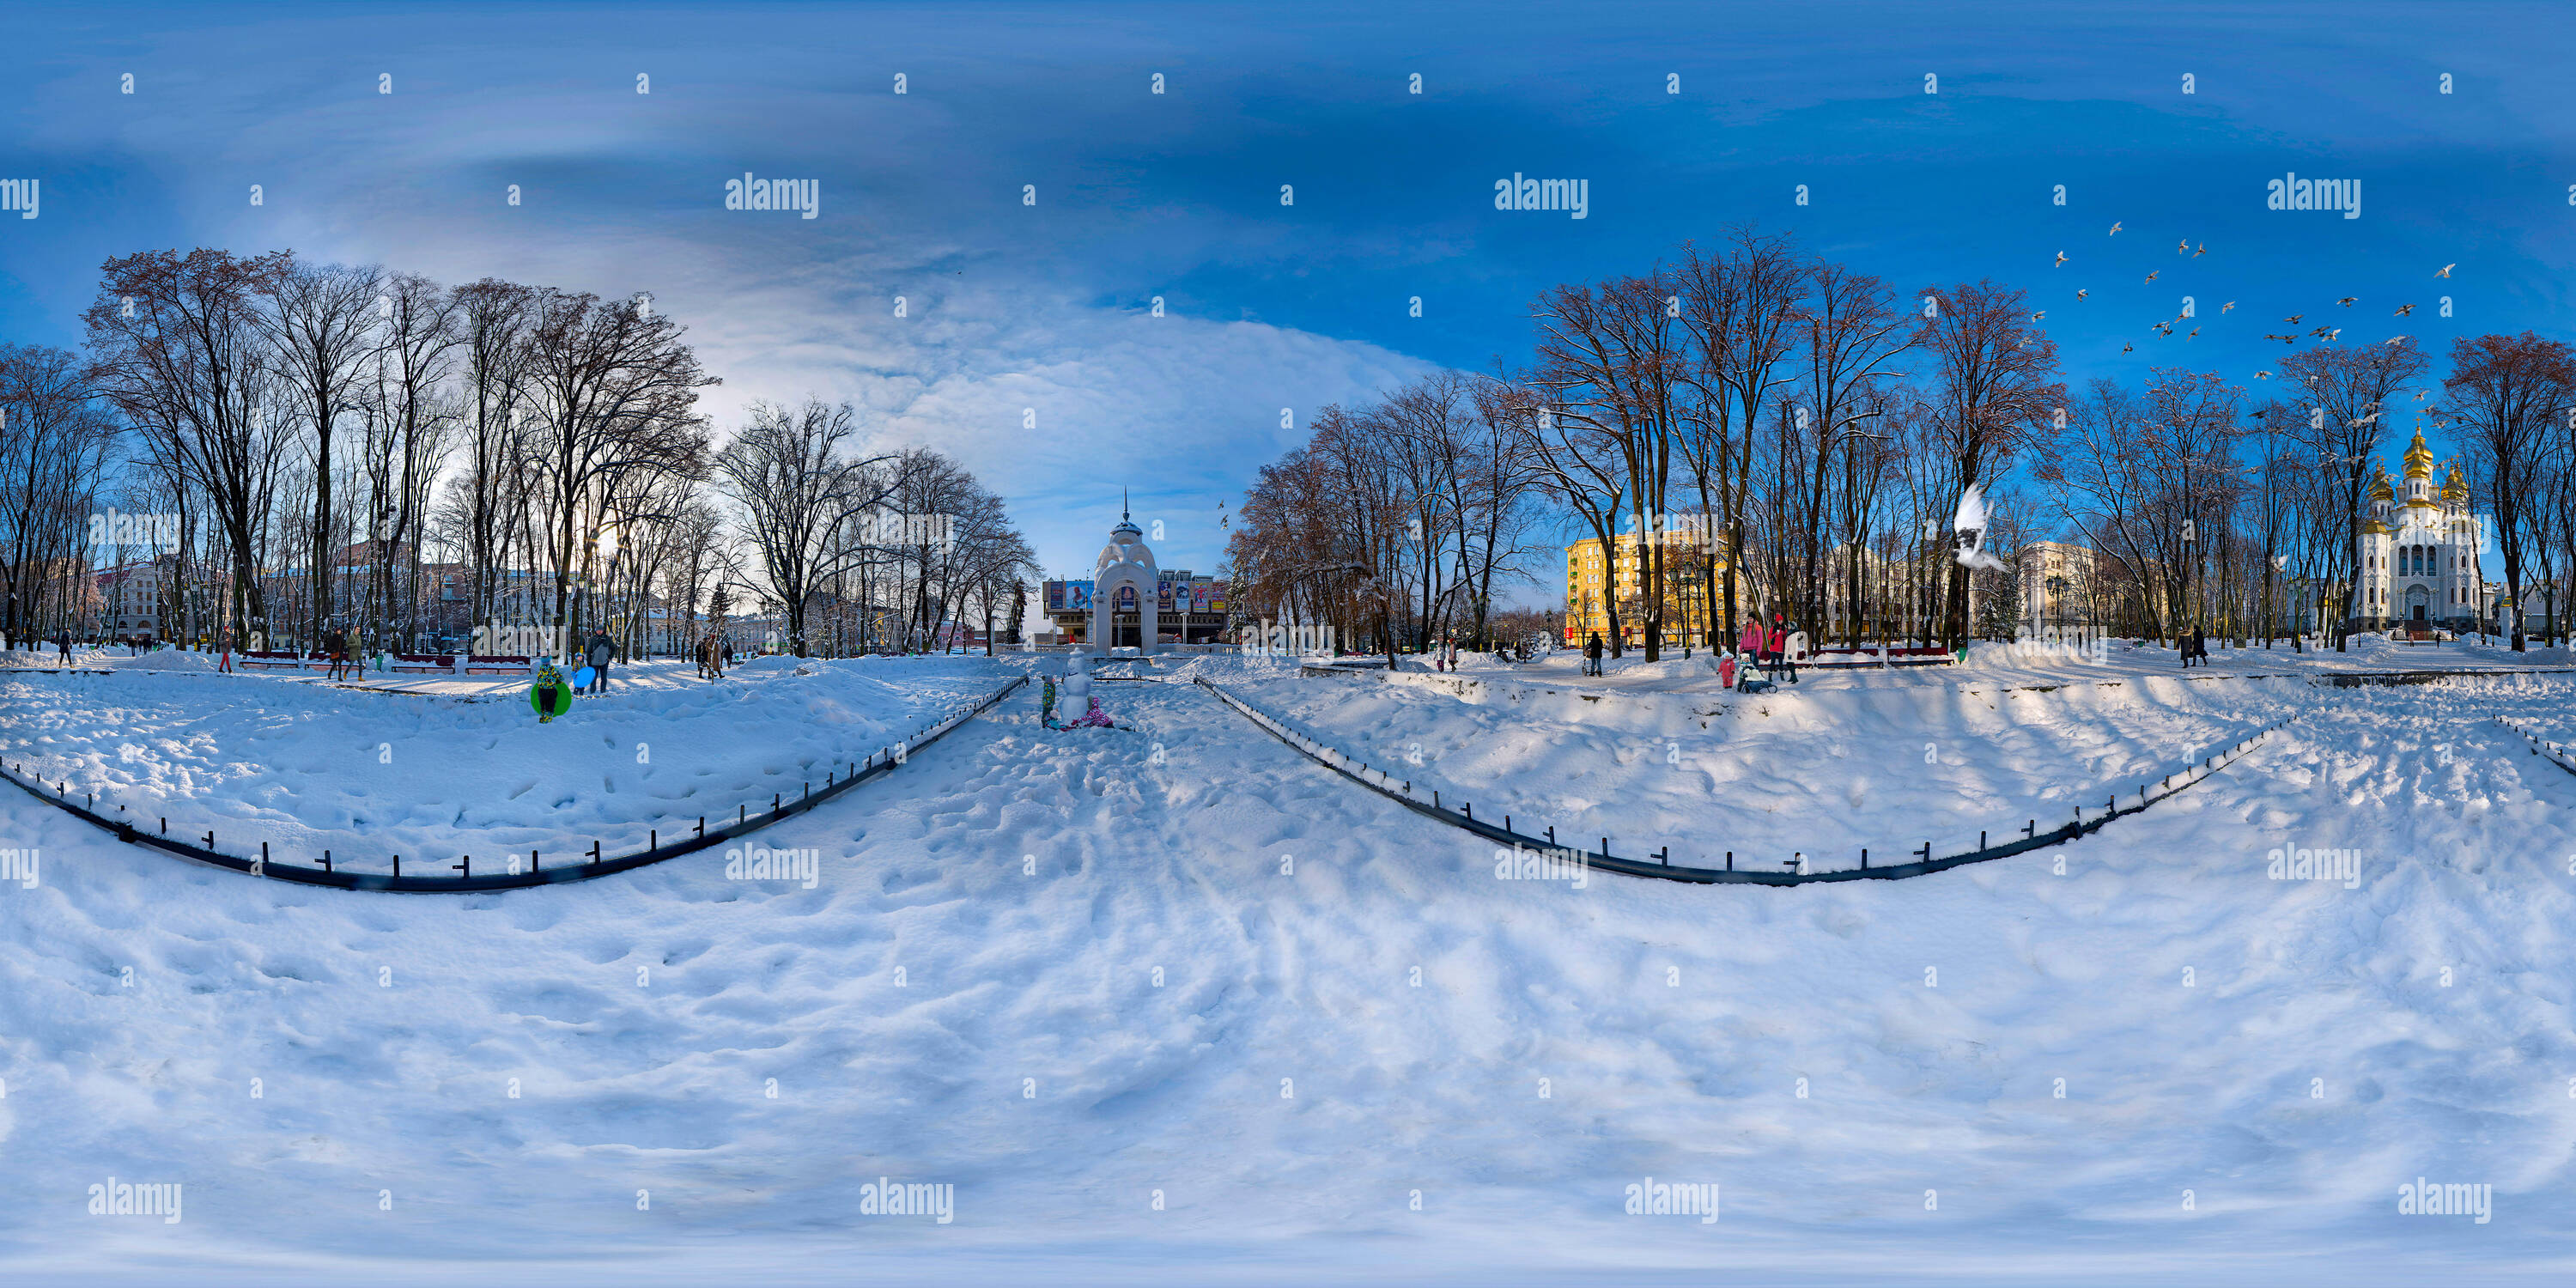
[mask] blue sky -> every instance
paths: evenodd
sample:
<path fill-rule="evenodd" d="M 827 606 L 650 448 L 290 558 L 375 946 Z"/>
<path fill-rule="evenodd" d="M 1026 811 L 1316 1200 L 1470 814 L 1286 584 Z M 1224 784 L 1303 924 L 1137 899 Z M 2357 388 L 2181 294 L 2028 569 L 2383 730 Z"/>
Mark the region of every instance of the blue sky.
<path fill-rule="evenodd" d="M 1905 287 L 1990 277 L 2032 290 L 2074 383 L 2175 363 L 2248 381 L 2283 350 L 2257 338 L 2296 312 L 2369 340 L 2410 333 L 2439 355 L 2454 335 L 2529 328 L 2569 337 L 2576 109 L 2564 72 L 2576 18 L 2544 5 L 1915 5 L 860 5 L 12 6 L 0 24 L 0 176 L 43 180 L 40 219 L 0 218 L 0 337 L 72 345 L 102 259 L 144 248 L 205 244 L 383 264 L 454 282 L 490 275 L 619 295 L 650 289 L 724 381 L 704 406 L 729 428 L 750 399 L 849 398 L 882 440 L 950 450 L 1007 497 L 1050 569 L 1085 569 L 1128 486 L 1140 518 L 1164 520 L 1163 563 L 1211 571 L 1222 545 L 1215 518 L 1260 465 L 1303 436 L 1314 410 L 1441 364 L 1478 368 L 1527 355 L 1529 299 L 1550 283 L 1642 270 L 1679 243 L 1751 219 Z M 2263 183 L 2286 172 L 2363 181 L 2361 218 L 2265 210 Z M 1492 209 L 1493 180 L 1515 172 L 1589 180 L 1590 218 Z M 819 218 L 722 209 L 723 180 L 743 174 L 820 181 Z M 2199 341 L 2152 335 L 2187 293 L 2200 303 Z"/>

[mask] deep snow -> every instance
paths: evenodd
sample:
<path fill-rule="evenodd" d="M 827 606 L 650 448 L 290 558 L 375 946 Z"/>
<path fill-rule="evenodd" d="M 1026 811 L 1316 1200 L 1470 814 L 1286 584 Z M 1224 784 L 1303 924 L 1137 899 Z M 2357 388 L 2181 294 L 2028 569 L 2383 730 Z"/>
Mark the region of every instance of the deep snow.
<path fill-rule="evenodd" d="M 1029 689 L 885 778 L 759 839 L 821 852 L 820 885 L 726 880 L 718 851 L 598 882 L 479 896 L 390 896 L 264 883 L 125 845 L 11 790 L 0 796 L 0 846 L 42 849 L 39 883 L 0 885 L 1 1261 L 22 1282 L 266 1282 L 1391 1282 L 1839 1282 L 1874 1274 L 1977 1282 L 2463 1282 L 2567 1274 L 2576 1063 L 2566 963 L 2576 782 L 2489 717 L 2569 730 L 2566 680 L 2481 680 L 2378 690 L 2230 679 L 1981 699 L 1962 673 L 1909 679 L 1913 695 L 1800 689 L 1767 717 L 1735 708 L 1689 731 L 1689 693 L 1522 712 L 1384 680 L 1256 680 L 1240 662 L 1195 667 L 1354 737 L 1417 730 L 1463 780 L 1708 829 L 1912 830 L 1943 798 L 2048 799 L 2286 710 L 2296 717 L 2253 755 L 2193 791 L 2073 845 L 1917 880 L 1777 890 L 1592 877 L 1583 885 L 1495 880 L 1485 846 L 1335 779 L 1188 685 L 1102 682 L 1096 691 L 1131 732 L 1045 732 Z M 456 802 L 370 827 L 540 826 L 551 813 L 608 819 L 684 784 L 753 785 L 991 679 L 984 662 L 913 660 L 601 704 L 540 731 L 521 708 L 218 677 L 0 677 L 0 734 L 210 809 L 314 827 L 412 796 Z M 2494 1219 L 2397 1216 L 2396 1186 L 2419 1177 L 2494 1186 Z M 83 1215 L 88 1184 L 184 1181 L 184 1221 Z M 954 1221 L 860 1215 L 860 1184 L 876 1178 L 955 1185 Z M 1623 1215 L 1623 1187 L 1646 1179 L 1721 1184 L 1722 1219 Z M 2268 849 L 2357 848 L 2358 884 L 2267 879 Z M 516 773 L 554 771 L 563 799 L 485 798 Z M 1659 745 L 1680 735 L 1716 768 L 1671 774 Z M 394 741 L 438 750 L 382 770 L 366 751 Z M 1537 757 L 1542 747 L 1599 762 L 1567 779 Z M 655 739 L 652 775 L 620 776 L 636 739 Z M 1760 815 L 1745 800 L 1803 792 L 1813 804 Z"/>

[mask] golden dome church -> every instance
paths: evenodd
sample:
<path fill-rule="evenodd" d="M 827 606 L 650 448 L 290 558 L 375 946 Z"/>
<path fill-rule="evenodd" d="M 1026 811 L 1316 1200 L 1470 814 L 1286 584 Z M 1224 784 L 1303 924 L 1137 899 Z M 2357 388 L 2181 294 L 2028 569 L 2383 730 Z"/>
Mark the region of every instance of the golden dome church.
<path fill-rule="evenodd" d="M 2371 486 L 2368 516 L 2357 534 L 2360 576 L 2352 629 L 2476 629 L 2481 607 L 2476 525 L 2470 514 L 2468 485 L 2455 464 L 2437 489 L 2433 482 L 2434 460 L 2419 428 L 2404 458 L 2404 482 L 2395 485 L 2383 469 Z"/>

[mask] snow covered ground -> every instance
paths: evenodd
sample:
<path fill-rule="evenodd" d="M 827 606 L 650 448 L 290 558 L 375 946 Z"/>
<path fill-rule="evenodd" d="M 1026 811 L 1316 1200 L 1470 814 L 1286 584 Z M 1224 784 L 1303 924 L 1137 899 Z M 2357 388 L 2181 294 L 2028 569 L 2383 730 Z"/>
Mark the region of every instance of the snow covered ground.
<path fill-rule="evenodd" d="M 578 696 L 568 714 L 539 727 L 525 700 L 528 680 L 479 677 L 431 681 L 430 695 L 381 696 L 289 674 L 0 675 L 0 755 L 42 780 L 63 782 L 123 805 L 147 827 L 166 817 L 173 836 L 217 835 L 217 849 L 243 855 L 267 842 L 279 860 L 313 864 L 327 846 L 340 866 L 383 871 L 396 853 L 448 862 L 459 854 L 586 850 L 595 839 L 611 854 L 644 849 L 655 826 L 667 840 L 698 818 L 758 809 L 929 725 L 947 709 L 984 695 L 1015 670 L 977 656 L 836 663 L 798 675 L 794 658 L 755 658 L 717 683 L 698 680 L 693 663 L 657 662 L 616 670 L 608 694 Z"/>
<path fill-rule="evenodd" d="M 760 835 L 762 845 L 818 851 L 821 882 L 727 880 L 717 851 L 597 882 L 479 896 L 392 896 L 265 883 L 124 845 L 17 792 L 0 790 L 0 847 L 41 850 L 39 880 L 0 885 L 0 1273 L 25 1283 L 1779 1283 L 2564 1282 L 2575 1261 L 2576 1029 L 2566 957 L 2576 918 L 2576 780 L 2490 720 L 2500 713 L 2570 734 L 2568 677 L 2496 677 L 2377 689 L 2158 673 L 2018 695 L 1961 670 L 1802 686 L 1766 701 L 1690 692 L 1476 698 L 1416 680 L 1287 679 L 1255 663 L 1207 658 L 1186 666 L 1357 749 L 1420 740 L 1461 787 L 1706 836 L 1889 835 L 2074 798 L 2286 713 L 2290 725 L 2211 782 L 2073 845 L 1917 880 L 1780 889 L 1496 880 L 1486 847 L 1333 777 L 1187 684 L 1099 683 L 1124 731 L 1046 732 L 1031 688 L 877 782 Z M 249 827 L 436 837 L 624 818 L 770 782 L 995 681 L 1025 659 L 904 659 L 615 696 L 541 729 L 511 703 L 354 692 L 255 677 L 0 675 L 0 738 Z M 86 1215 L 90 1184 L 182 1182 L 185 1219 Z M 2491 1185 L 2491 1217 L 2398 1215 L 2400 1184 Z M 1626 1214 L 1628 1185 L 1717 1184 L 1721 1217 Z M 876 1178 L 954 1187 L 950 1219 L 863 1212 Z M 2352 881 L 2271 879 L 2273 848 L 2353 851 Z"/>

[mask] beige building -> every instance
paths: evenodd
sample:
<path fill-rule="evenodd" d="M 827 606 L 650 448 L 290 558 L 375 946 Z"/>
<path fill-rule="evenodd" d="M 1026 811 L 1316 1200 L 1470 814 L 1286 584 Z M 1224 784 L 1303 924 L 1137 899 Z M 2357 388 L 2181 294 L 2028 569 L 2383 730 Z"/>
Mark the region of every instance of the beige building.
<path fill-rule="evenodd" d="M 2097 552 L 2088 547 L 2057 541 L 2027 542 L 2016 554 L 2022 629 L 2031 639 L 2088 638 L 2099 626 L 2095 613 Z"/>

